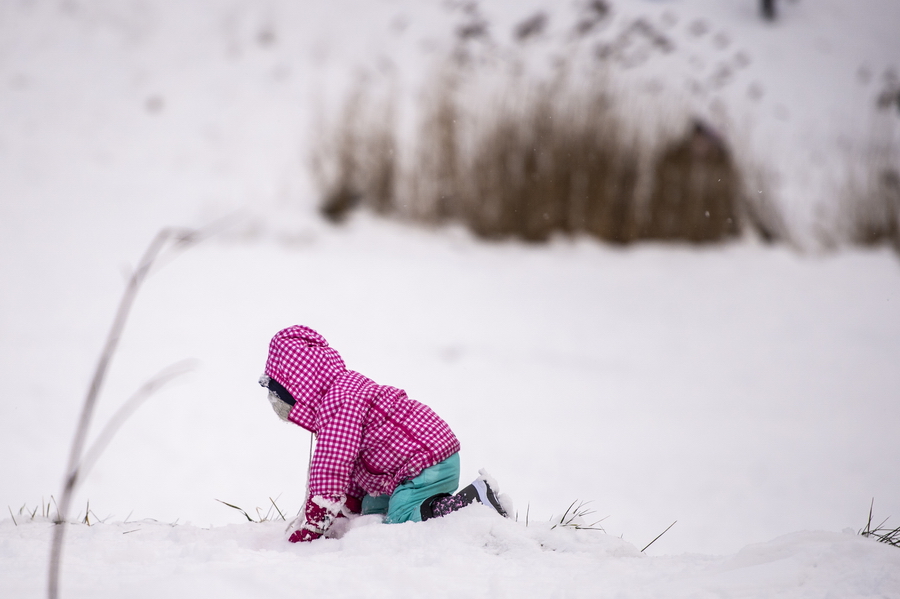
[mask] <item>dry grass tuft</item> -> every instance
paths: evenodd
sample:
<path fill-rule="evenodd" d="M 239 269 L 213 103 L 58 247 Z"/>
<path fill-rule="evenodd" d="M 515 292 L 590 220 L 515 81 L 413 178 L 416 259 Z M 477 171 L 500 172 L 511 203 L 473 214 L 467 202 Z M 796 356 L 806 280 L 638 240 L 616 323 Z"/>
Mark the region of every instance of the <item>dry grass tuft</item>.
<path fill-rule="evenodd" d="M 642 237 L 650 239 L 670 240 L 675 239 L 698 243 L 716 241 L 737 235 L 739 231 L 737 213 L 739 204 L 740 184 L 737 171 L 725 142 L 700 122 L 695 122 L 691 130 L 684 138 L 669 145 L 656 160 L 652 180 L 653 186 L 647 211 Z"/>
<path fill-rule="evenodd" d="M 883 167 L 872 174 L 870 180 L 858 198 L 851 205 L 849 219 L 851 241 L 856 244 L 866 246 L 890 244 L 900 253 L 900 174 L 896 168 Z"/>
<path fill-rule="evenodd" d="M 874 527 L 872 525 L 874 498 L 871 503 L 867 522 L 864 528 L 859 531 L 859 535 L 896 547 L 900 547 L 900 527 L 891 528 L 884 526 L 889 518 L 885 518 L 882 522 Z"/>
<path fill-rule="evenodd" d="M 321 139 L 319 151 L 314 154 L 312 162 L 313 175 L 325 193 L 321 207 L 322 215 L 334 223 L 342 222 L 352 210 L 363 203 L 381 213 L 390 213 L 394 205 L 397 161 L 395 154 L 396 148 L 392 106 L 390 102 L 372 103 L 362 89 L 358 87 L 351 95 L 344 107 L 341 125 Z"/>

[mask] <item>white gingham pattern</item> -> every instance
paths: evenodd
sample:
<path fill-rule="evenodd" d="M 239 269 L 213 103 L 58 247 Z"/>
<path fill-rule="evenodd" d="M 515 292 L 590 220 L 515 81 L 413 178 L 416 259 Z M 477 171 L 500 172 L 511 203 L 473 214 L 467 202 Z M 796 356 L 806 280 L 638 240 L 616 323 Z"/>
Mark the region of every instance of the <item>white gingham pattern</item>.
<path fill-rule="evenodd" d="M 360 497 L 365 493 L 376 495 L 392 493 L 397 485 L 418 475 L 424 469 L 440 462 L 459 451 L 459 443 L 447 424 L 428 407 L 407 397 L 403 390 L 378 384 L 357 372 L 347 370 L 340 356 L 323 337 L 308 327 L 294 326 L 278 332 L 270 343 L 266 374 L 284 386 L 296 401 L 289 417 L 292 422 L 318 435 L 309 475 L 309 493 L 311 497 L 320 496 L 336 500 L 346 495 Z"/>

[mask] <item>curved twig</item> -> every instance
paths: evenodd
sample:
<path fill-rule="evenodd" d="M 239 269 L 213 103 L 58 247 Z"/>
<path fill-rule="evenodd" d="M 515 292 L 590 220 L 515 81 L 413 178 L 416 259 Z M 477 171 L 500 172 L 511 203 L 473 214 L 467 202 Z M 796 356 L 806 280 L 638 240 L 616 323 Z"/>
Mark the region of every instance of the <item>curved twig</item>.
<path fill-rule="evenodd" d="M 86 469 L 93 465 L 108 440 L 102 441 L 105 435 L 111 436 L 137 406 L 127 407 L 137 398 L 141 402 L 158 388 L 178 373 L 163 371 L 143 385 L 114 417 L 101 434 L 100 443 L 91 448 L 86 460 L 82 459 L 85 444 L 90 424 L 105 377 L 116 350 L 129 314 L 141 286 L 165 248 L 180 249 L 197 243 L 218 232 L 229 224 L 233 217 L 226 217 L 202 229 L 194 229 L 167 227 L 158 231 L 146 249 L 137 267 L 130 275 L 102 350 L 86 395 L 73 440 L 65 473 L 63 490 L 58 507 L 57 520 L 52 541 L 48 580 L 48 599 L 58 599 L 59 570 L 68 513 L 73 494 Z"/>

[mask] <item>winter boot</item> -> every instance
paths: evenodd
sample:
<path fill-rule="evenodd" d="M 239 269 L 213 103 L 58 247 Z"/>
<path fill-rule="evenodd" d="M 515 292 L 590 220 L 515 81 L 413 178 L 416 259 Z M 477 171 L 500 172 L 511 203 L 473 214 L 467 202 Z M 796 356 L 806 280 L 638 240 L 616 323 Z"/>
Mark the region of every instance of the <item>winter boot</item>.
<path fill-rule="evenodd" d="M 431 518 L 445 516 L 475 502 L 491 507 L 504 517 L 509 517 L 494 492 L 498 485 L 487 474 L 482 471 L 480 476 L 473 483 L 459 491 L 456 495 L 442 494 L 436 495 L 423 502 L 421 506 L 421 515 L 423 521 Z"/>

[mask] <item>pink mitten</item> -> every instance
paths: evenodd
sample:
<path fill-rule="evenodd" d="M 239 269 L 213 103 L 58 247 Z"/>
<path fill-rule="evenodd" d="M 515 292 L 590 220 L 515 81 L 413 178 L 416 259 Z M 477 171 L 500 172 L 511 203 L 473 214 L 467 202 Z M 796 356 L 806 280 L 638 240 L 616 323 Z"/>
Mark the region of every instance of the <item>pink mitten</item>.
<path fill-rule="evenodd" d="M 344 498 L 337 498 L 337 500 L 316 496 L 307 500 L 304 515 L 304 522 L 302 527 L 292 532 L 289 538 L 290 542 L 308 542 L 320 538 L 330 527 L 335 518 L 339 515 L 344 503 Z"/>
<path fill-rule="evenodd" d="M 321 534 L 312 531 L 305 528 L 301 528 L 301 529 L 294 531 L 288 540 L 292 543 L 305 542 L 309 542 L 317 539 L 321 537 Z"/>

